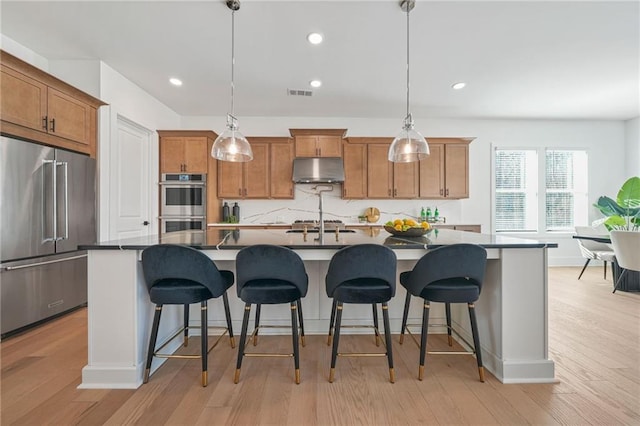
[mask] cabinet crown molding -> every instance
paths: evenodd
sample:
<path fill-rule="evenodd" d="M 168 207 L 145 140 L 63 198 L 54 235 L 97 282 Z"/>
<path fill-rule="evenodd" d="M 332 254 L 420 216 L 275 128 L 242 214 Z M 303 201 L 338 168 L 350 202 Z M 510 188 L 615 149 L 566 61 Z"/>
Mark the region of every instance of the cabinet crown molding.
<path fill-rule="evenodd" d="M 333 136 L 339 136 L 344 138 L 348 129 L 289 129 L 291 136 L 295 137 L 296 136 L 320 135 Z"/>
<path fill-rule="evenodd" d="M 216 133 L 210 130 L 157 130 L 158 135 L 161 137 L 206 137 L 211 138 L 215 140 L 218 136 Z"/>

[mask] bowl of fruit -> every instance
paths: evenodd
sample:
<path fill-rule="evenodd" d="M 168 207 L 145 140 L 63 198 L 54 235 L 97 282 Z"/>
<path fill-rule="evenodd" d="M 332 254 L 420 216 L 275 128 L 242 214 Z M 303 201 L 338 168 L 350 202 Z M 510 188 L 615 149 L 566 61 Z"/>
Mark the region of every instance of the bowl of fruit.
<path fill-rule="evenodd" d="M 428 222 L 423 222 L 419 223 L 412 219 L 394 219 L 396 220 L 389 221 L 385 223 L 384 228 L 386 231 L 395 236 L 412 237 L 417 237 L 425 235 L 431 228 Z"/>

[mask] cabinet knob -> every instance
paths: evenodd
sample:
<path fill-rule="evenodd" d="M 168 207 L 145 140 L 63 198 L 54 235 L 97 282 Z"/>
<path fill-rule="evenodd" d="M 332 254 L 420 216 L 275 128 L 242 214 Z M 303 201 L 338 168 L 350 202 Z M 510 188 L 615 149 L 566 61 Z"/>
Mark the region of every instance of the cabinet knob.
<path fill-rule="evenodd" d="M 42 126 L 44 130 L 47 130 L 48 128 L 48 116 L 44 116 L 42 119 Z"/>
<path fill-rule="evenodd" d="M 55 132 L 55 118 L 52 118 L 50 121 L 50 130 L 51 132 Z"/>
<path fill-rule="evenodd" d="M 145 222 L 144 220 L 142 224 L 145 226 L 148 226 L 150 223 L 151 222 L 145 220 Z"/>

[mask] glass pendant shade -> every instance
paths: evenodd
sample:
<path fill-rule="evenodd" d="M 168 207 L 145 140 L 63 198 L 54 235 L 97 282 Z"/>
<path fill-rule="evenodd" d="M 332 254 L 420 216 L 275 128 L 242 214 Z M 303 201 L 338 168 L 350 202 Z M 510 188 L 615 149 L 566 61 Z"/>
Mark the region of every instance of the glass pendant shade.
<path fill-rule="evenodd" d="M 392 162 L 410 162 L 419 161 L 429 156 L 430 152 L 426 139 L 417 131 L 414 128 L 413 122 L 410 115 L 405 118 L 405 122 L 402 130 L 394 139 L 390 147 L 388 154 L 388 160 Z"/>
<path fill-rule="evenodd" d="M 228 114 L 227 123 L 227 127 L 224 132 L 217 137 L 212 147 L 211 156 L 216 159 L 224 161 L 237 162 L 247 162 L 253 160 L 253 155 L 250 144 L 244 135 L 239 131 L 236 118 Z"/>
<path fill-rule="evenodd" d="M 232 11 L 231 38 L 231 113 L 227 113 L 227 123 L 225 131 L 216 138 L 211 150 L 211 156 L 217 160 L 233 162 L 247 162 L 253 160 L 253 155 L 251 147 L 247 139 L 239 130 L 237 119 L 234 115 L 234 90 L 235 86 L 234 81 L 235 51 L 235 12 L 240 9 L 240 0 L 226 0 L 227 7 Z"/>
<path fill-rule="evenodd" d="M 419 132 L 414 129 L 414 124 L 410 110 L 410 68 L 409 59 L 410 55 L 409 42 L 409 14 L 415 5 L 415 0 L 401 0 L 400 5 L 401 9 L 406 12 L 407 24 L 407 28 L 406 47 L 407 51 L 406 76 L 406 109 L 407 113 L 403 125 L 402 131 L 396 136 L 391 145 L 388 152 L 388 160 L 392 162 L 398 162 L 402 163 L 419 161 L 430 155 L 430 151 L 426 140 Z"/>

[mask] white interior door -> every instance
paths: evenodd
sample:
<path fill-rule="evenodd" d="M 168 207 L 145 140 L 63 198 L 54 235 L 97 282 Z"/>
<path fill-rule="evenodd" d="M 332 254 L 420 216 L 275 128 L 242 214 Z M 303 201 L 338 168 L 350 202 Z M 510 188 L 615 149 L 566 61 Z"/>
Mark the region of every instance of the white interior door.
<path fill-rule="evenodd" d="M 110 218 L 109 235 L 110 239 L 118 239 L 145 236 L 151 233 L 151 221 L 149 163 L 152 132 L 116 113 L 116 118 L 112 121 L 113 125 L 110 150 L 109 214 Z"/>

